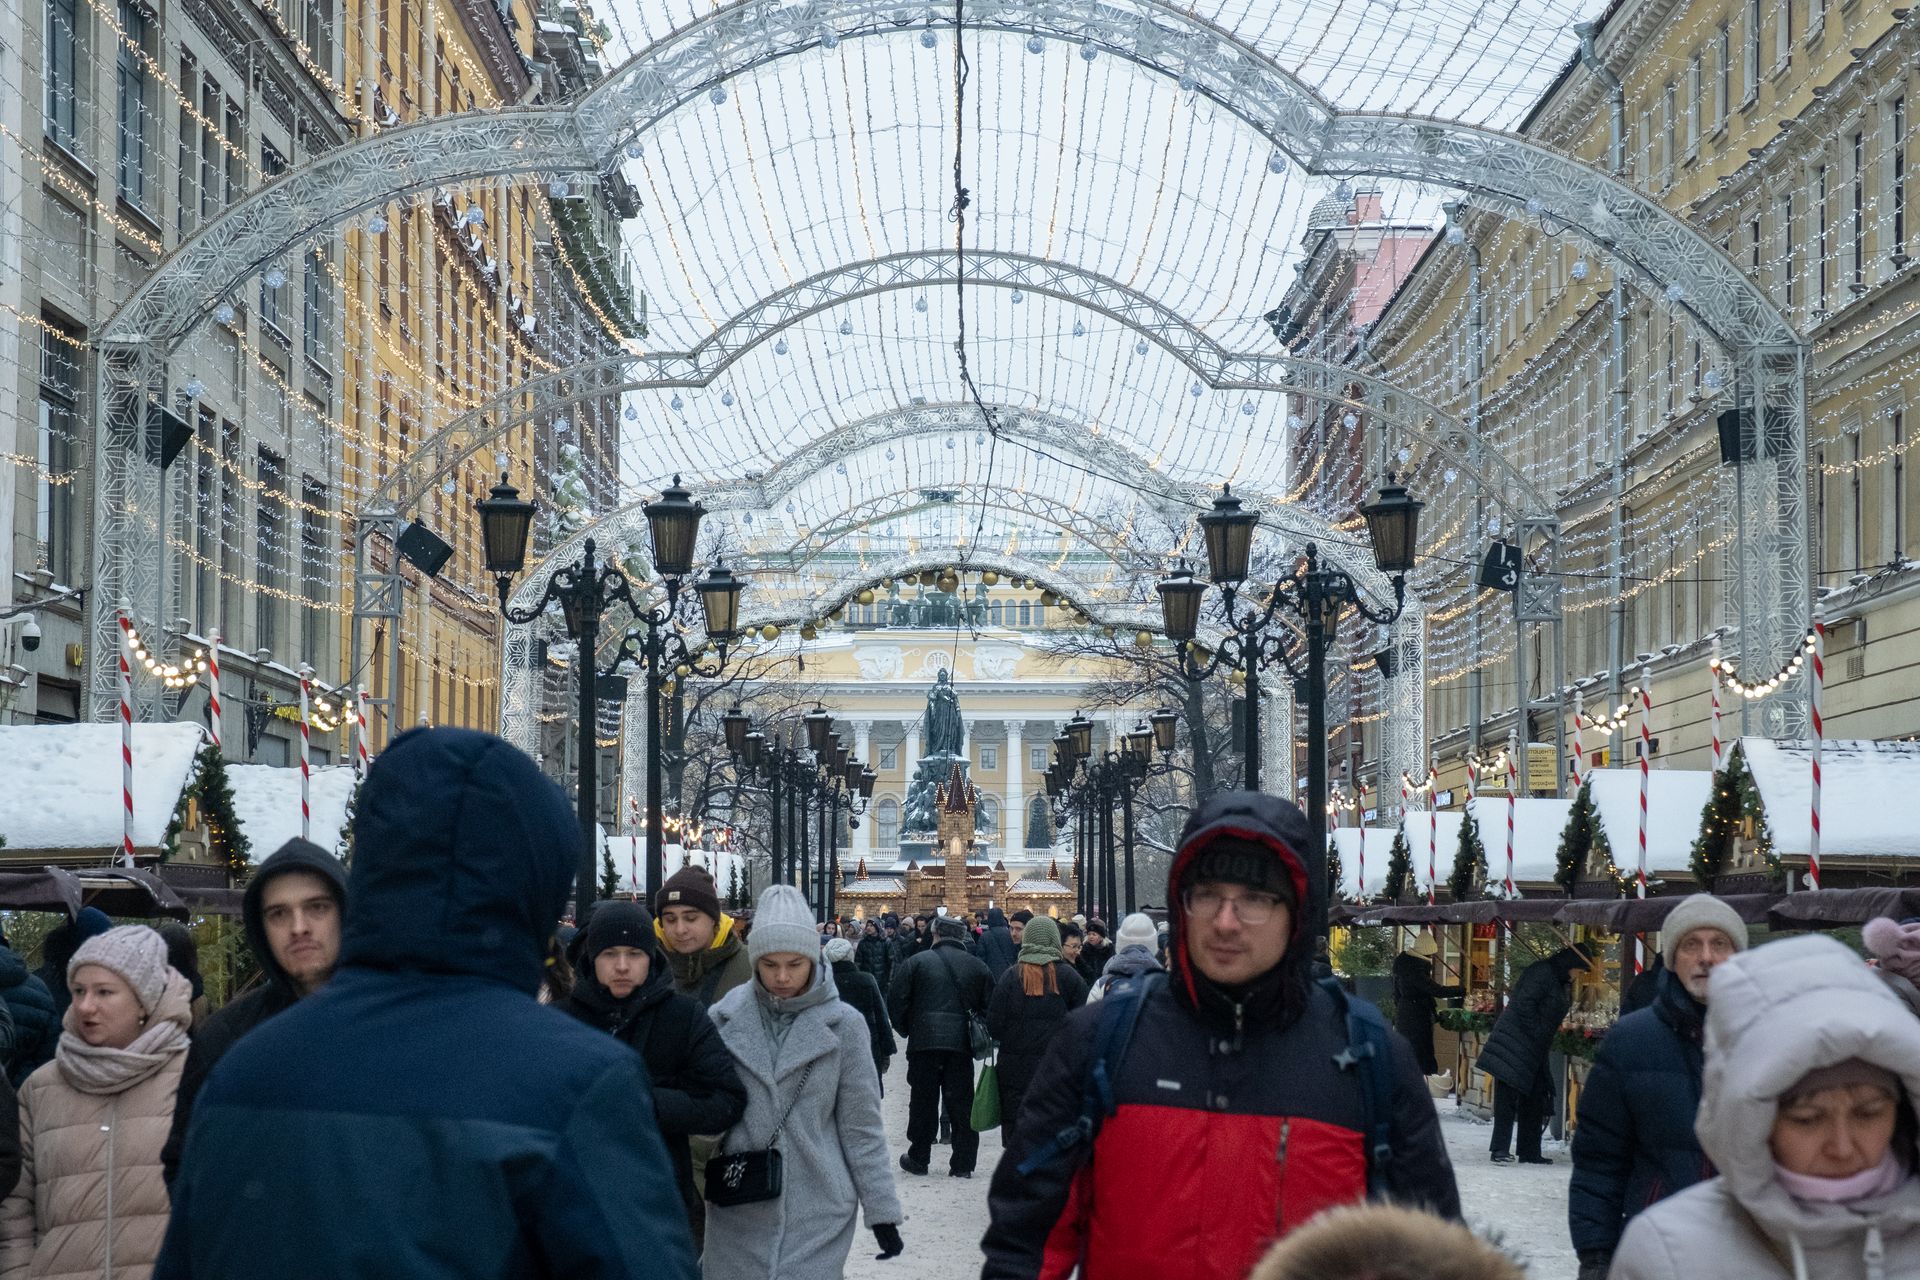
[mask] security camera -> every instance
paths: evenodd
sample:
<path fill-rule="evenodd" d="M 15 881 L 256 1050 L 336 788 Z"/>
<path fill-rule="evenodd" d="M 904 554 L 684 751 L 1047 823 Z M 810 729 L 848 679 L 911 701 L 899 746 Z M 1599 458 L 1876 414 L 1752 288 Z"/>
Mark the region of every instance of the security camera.
<path fill-rule="evenodd" d="M 36 652 L 41 645 L 42 633 L 35 617 L 29 615 L 22 626 L 20 635 L 23 649 L 28 652 Z"/>

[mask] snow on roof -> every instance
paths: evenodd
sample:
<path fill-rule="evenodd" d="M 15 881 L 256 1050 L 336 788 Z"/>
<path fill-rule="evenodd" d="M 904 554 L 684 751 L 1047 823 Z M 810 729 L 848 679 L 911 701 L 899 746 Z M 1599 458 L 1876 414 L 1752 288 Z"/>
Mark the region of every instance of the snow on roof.
<path fill-rule="evenodd" d="M 1333 830 L 1333 842 L 1341 863 L 1341 893 L 1349 899 L 1363 896 L 1360 878 L 1364 833 L 1365 897 L 1382 893 L 1386 869 L 1394 832 L 1393 828 L 1371 827 L 1338 827 Z"/>
<path fill-rule="evenodd" d="M 1516 883 L 1541 884 L 1551 882 L 1557 868 L 1557 851 L 1572 803 L 1569 799 L 1527 797 L 1515 800 L 1514 879 Z M 1443 885 L 1451 871 L 1458 844 L 1463 811 L 1439 811 L 1436 824 L 1426 811 L 1409 812 L 1404 819 L 1415 883 L 1424 891 L 1428 881 L 1429 845 L 1434 844 L 1434 881 Z M 1489 884 L 1505 880 L 1507 801 L 1505 797 L 1483 797 L 1469 802 L 1487 855 Z M 1369 837 L 1370 880 L 1373 844 Z M 1437 825 L 1437 842 L 1432 841 L 1432 828 Z"/>
<path fill-rule="evenodd" d="M 111 723 L 0 727 L 0 760 L 5 760 L 6 787 L 0 787 L 0 835 L 6 838 L 6 854 L 15 858 L 35 850 L 99 850 L 108 855 L 118 851 L 122 836 L 122 778 L 119 725 Z M 182 794 L 194 776 L 197 753 L 207 738 L 197 723 L 137 724 L 132 727 L 134 816 L 133 837 L 137 851 L 157 853 Z"/>
<path fill-rule="evenodd" d="M 1920 788 L 1920 743 L 1838 739 L 1822 745 L 1822 856 L 1877 858 L 1920 856 L 1920 837 L 1906 803 Z M 1806 857 L 1811 835 L 1811 772 L 1809 744 L 1747 737 L 1738 743 L 1759 791 L 1778 855 Z"/>
<path fill-rule="evenodd" d="M 1070 895 L 1072 890 L 1056 881 L 1048 878 L 1022 879 L 1009 886 L 1008 893 Z"/>
<path fill-rule="evenodd" d="M 301 834 L 300 784 L 298 767 L 234 763 L 226 768 L 233 792 L 236 819 L 249 842 L 249 859 L 256 864 Z M 334 854 L 343 854 L 348 819 L 347 809 L 354 782 L 354 768 L 344 765 L 315 767 L 311 773 L 309 791 L 309 840 Z"/>
<path fill-rule="evenodd" d="M 1651 768 L 1648 775 L 1648 870 L 1665 872 L 1684 871 L 1689 867 L 1692 845 L 1700 830 L 1701 816 L 1714 785 L 1710 771 Z M 1625 869 L 1638 866 L 1639 796 L 1638 768 L 1598 769 L 1591 772 L 1591 795 L 1616 866 Z"/>
<path fill-rule="evenodd" d="M 840 890 L 839 894 L 862 894 L 889 895 L 903 892 L 903 887 L 900 881 L 882 878 L 869 878 L 853 881 Z"/>

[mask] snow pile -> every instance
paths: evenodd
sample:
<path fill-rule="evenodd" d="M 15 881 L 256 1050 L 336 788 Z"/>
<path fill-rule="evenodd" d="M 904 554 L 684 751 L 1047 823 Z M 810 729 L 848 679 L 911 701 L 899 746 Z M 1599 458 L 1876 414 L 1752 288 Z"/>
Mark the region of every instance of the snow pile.
<path fill-rule="evenodd" d="M 105 858 L 117 855 L 121 842 L 123 809 L 120 725 L 112 723 L 0 727 L 0 759 L 5 761 L 6 786 L 0 788 L 0 835 L 6 839 L 5 855 L 19 859 L 39 850 L 99 850 Z M 159 853 L 174 812 L 195 774 L 197 754 L 208 739 L 198 724 L 138 724 L 132 727 L 134 816 L 133 839 L 141 854 Z"/>
<path fill-rule="evenodd" d="M 262 765 L 230 765 L 226 768 L 233 794 L 235 814 L 241 830 L 250 842 L 250 859 L 257 864 L 289 840 L 301 836 L 299 768 Z M 311 772 L 309 796 L 311 842 L 337 855 L 344 852 L 348 805 L 354 784 L 354 769 L 348 765 L 317 767 Z"/>
<path fill-rule="evenodd" d="M 1650 871 L 1688 873 L 1692 845 L 1700 830 L 1701 815 L 1714 787 L 1713 776 L 1709 771 L 1651 768 L 1648 774 L 1648 867 Z M 1636 769 L 1597 769 L 1591 773 L 1591 797 L 1616 865 L 1624 870 L 1638 866 L 1639 798 L 1640 774 Z"/>
<path fill-rule="evenodd" d="M 1920 743 L 1838 739 L 1822 744 L 1822 857 L 1898 858 L 1920 856 L 1920 837 L 1905 802 L 1920 791 Z M 1738 743 L 1760 794 L 1777 855 L 1806 857 L 1811 839 L 1811 745 L 1747 737 Z"/>
<path fill-rule="evenodd" d="M 1557 868 L 1557 852 L 1572 803 L 1569 799 L 1527 797 L 1515 801 L 1514 878 L 1516 885 L 1547 885 L 1552 881 Z M 1432 845 L 1435 883 L 1445 885 L 1458 850 L 1463 811 L 1453 810 L 1432 815 L 1425 811 L 1409 811 L 1403 818 L 1415 883 L 1423 892 L 1428 884 L 1429 852 Z M 1481 797 L 1469 803 L 1486 853 L 1489 886 L 1503 883 L 1506 875 L 1506 848 L 1507 798 Z M 1369 880 L 1373 880 L 1373 837 L 1368 835 Z M 1437 824 L 1437 841 L 1432 837 Z"/>

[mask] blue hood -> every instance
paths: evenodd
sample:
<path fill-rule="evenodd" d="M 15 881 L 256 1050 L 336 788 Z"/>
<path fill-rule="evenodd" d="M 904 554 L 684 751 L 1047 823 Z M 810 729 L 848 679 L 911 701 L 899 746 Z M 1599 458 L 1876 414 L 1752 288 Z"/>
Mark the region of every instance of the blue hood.
<path fill-rule="evenodd" d="M 541 981 L 545 950 L 568 898 L 580 849 L 580 828 L 565 795 L 525 754 L 495 736 L 462 729 L 416 729 L 399 736 L 378 756 L 359 794 L 341 959 L 342 966 L 478 976 L 501 981 L 532 993 Z"/>

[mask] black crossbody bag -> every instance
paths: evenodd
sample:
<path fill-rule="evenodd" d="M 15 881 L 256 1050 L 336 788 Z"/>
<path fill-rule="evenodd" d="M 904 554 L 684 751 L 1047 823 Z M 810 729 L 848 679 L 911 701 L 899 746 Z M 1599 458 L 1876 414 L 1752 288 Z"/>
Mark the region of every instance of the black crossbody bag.
<path fill-rule="evenodd" d="M 732 1207 L 778 1199 L 783 1193 L 783 1160 L 777 1144 L 786 1123 L 804 1090 L 814 1064 L 810 1062 L 804 1069 L 796 1090 L 765 1148 L 712 1156 L 706 1170 L 705 1199 L 716 1207 Z"/>
<path fill-rule="evenodd" d="M 994 1048 L 994 1041 L 988 1029 L 985 1017 L 980 1013 L 966 1007 L 966 999 L 959 977 L 951 963 L 947 963 L 943 953 L 941 965 L 947 974 L 963 1007 L 971 1056 L 976 1060 L 984 1060 L 992 1055 Z"/>

